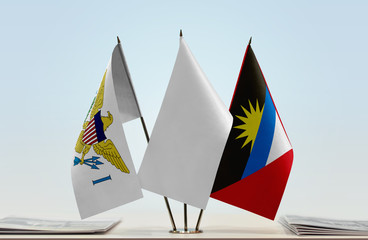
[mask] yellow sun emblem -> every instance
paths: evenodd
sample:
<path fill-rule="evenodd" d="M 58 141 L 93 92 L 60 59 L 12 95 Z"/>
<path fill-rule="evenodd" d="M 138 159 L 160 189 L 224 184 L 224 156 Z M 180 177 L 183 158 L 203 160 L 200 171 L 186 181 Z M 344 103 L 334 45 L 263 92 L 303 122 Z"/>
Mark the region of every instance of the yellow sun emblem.
<path fill-rule="evenodd" d="M 242 106 L 241 106 L 246 116 L 246 117 L 236 115 L 236 117 L 240 119 L 244 124 L 233 127 L 235 128 L 243 130 L 244 130 L 242 134 L 239 135 L 236 139 L 247 137 L 245 140 L 244 145 L 243 143 L 242 148 L 251 142 L 251 150 L 252 150 L 259 127 L 261 120 L 264 108 L 262 106 L 262 110 L 260 110 L 258 102 L 258 99 L 256 102 L 256 108 L 255 110 L 251 103 L 249 99 L 250 112 Z"/>

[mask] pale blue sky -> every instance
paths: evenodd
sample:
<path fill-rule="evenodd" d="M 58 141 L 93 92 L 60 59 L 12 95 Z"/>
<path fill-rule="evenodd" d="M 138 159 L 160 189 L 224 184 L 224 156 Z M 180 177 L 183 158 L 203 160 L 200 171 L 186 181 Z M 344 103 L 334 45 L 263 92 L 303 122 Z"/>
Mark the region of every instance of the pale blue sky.
<path fill-rule="evenodd" d="M 169 80 L 179 46 L 179 30 L 183 29 L 185 39 L 205 73 L 227 106 L 230 102 L 248 40 L 253 37 L 252 46 L 260 64 L 294 149 L 294 164 L 278 215 L 289 213 L 336 217 L 368 219 L 368 160 L 365 151 L 368 146 L 368 119 L 366 93 L 368 86 L 367 67 L 368 45 L 368 1 L 216 1 L 201 1 L 0 1 L 0 55 L 2 116 L 0 122 L 0 148 L 2 155 L 0 174 L 0 217 L 10 214 L 35 214 L 45 212 L 50 216 L 57 216 L 61 211 L 73 217 L 79 217 L 71 185 L 70 172 L 74 145 L 86 114 L 116 43 L 116 35 L 120 36 L 139 102 L 149 130 L 153 127 Z M 166 211 L 161 197 L 144 191 L 145 198 L 100 215 L 142 211 Z M 145 148 L 145 139 L 138 120 L 125 125 L 134 161 L 138 170 Z M 215 200 L 210 200 L 207 212 L 251 214 Z"/>

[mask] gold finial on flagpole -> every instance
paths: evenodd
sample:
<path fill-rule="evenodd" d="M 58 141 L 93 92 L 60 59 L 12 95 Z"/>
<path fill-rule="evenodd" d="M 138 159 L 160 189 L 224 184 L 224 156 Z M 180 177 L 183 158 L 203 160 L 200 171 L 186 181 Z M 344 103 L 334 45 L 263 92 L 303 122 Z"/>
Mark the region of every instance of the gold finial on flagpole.
<path fill-rule="evenodd" d="M 120 40 L 118 36 L 117 37 L 118 44 L 120 44 Z"/>
<path fill-rule="evenodd" d="M 182 30 L 181 28 L 180 31 L 180 37 L 183 37 Z"/>
<path fill-rule="evenodd" d="M 251 36 L 248 44 L 249 45 L 250 45 L 252 40 L 252 38 Z"/>

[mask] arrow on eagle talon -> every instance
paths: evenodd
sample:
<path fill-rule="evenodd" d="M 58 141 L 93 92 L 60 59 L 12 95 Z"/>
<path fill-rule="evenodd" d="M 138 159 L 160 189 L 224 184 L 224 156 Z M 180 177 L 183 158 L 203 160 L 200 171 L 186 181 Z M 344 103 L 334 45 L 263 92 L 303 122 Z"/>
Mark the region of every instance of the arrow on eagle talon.
<path fill-rule="evenodd" d="M 84 164 L 91 167 L 91 169 L 100 169 L 95 165 L 99 165 L 103 164 L 103 162 L 96 160 L 100 158 L 100 157 L 93 156 L 91 157 L 93 158 L 85 159 L 83 164 Z M 74 162 L 74 166 L 75 166 L 81 163 L 81 160 L 77 157 L 75 157 Z"/>
<path fill-rule="evenodd" d="M 87 159 L 83 160 L 86 162 L 92 163 L 96 165 L 99 165 L 104 164 L 102 162 L 97 160 L 98 159 L 101 157 L 92 156 L 94 157 Z"/>
<path fill-rule="evenodd" d="M 95 164 L 91 164 L 86 162 L 84 162 L 84 164 L 91 167 L 91 169 L 99 169 Z"/>

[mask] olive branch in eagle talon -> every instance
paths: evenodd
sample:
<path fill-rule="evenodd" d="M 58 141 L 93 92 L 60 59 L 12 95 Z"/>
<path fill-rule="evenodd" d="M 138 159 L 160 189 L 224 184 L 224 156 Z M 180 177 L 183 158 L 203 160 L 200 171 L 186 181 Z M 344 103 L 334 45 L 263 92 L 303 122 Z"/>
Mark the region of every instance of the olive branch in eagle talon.
<path fill-rule="evenodd" d="M 113 165 L 118 169 L 125 173 L 129 173 L 130 172 L 119 153 L 114 144 L 111 140 L 106 138 L 105 133 L 106 129 L 112 124 L 113 120 L 113 115 L 109 111 L 107 112 L 108 116 L 102 116 L 100 111 L 103 105 L 104 91 L 105 82 L 106 74 L 106 70 L 92 109 L 90 115 L 89 121 L 85 121 L 83 125 L 83 129 L 80 134 L 75 147 L 75 151 L 78 153 L 82 153 L 82 156 L 80 160 L 80 165 L 84 164 L 85 156 L 89 151 L 92 146 L 96 154 L 101 155 Z M 93 138 L 89 136 L 89 129 L 93 129 L 96 130 L 97 137 L 95 137 L 93 142 Z"/>

